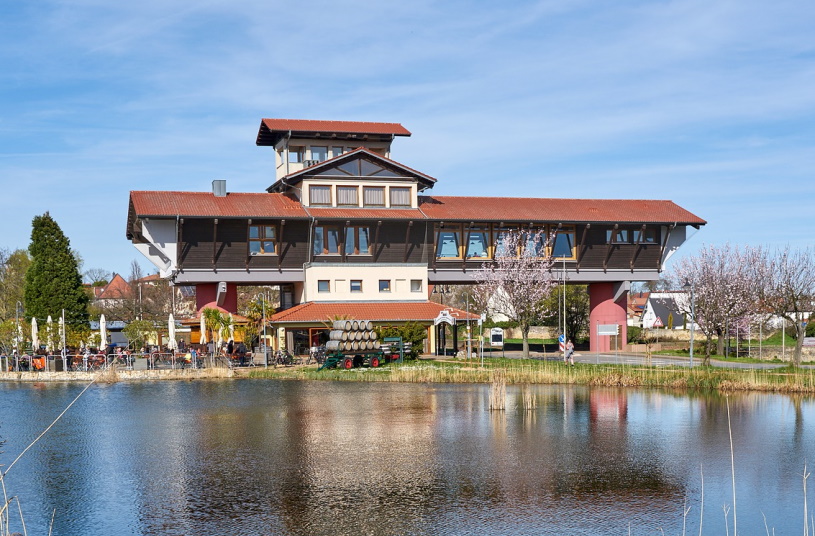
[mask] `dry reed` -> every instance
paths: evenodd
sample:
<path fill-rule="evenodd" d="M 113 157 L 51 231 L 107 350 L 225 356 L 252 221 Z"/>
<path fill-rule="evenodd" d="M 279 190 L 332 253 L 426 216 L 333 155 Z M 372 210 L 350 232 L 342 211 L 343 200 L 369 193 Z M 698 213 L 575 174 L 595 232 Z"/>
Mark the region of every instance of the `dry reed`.
<path fill-rule="evenodd" d="M 491 378 L 489 404 L 490 410 L 501 411 L 506 410 L 506 373 L 502 368 L 494 370 Z"/>

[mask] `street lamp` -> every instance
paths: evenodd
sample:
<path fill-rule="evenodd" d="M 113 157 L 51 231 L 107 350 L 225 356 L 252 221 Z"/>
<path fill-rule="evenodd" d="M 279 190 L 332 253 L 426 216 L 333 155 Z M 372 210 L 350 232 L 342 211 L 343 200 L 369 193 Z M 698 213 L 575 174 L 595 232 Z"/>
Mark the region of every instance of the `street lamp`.
<path fill-rule="evenodd" d="M 694 366 L 693 365 L 694 337 L 695 318 L 694 303 L 694 290 L 693 286 L 691 282 L 687 282 L 684 286 L 685 289 L 690 291 L 690 304 L 691 324 L 690 331 L 690 347 L 689 351 L 690 359 L 690 367 Z"/>

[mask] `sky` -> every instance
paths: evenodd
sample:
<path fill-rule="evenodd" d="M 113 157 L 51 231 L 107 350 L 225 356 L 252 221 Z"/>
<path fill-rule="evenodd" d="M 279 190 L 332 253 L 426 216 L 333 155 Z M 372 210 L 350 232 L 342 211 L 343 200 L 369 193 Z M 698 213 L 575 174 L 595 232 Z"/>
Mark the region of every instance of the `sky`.
<path fill-rule="evenodd" d="M 274 181 L 273 149 L 254 145 L 261 117 L 398 122 L 412 132 L 412 137 L 395 139 L 391 157 L 438 180 L 432 194 L 535 197 L 669 199 L 707 221 L 671 261 L 693 253 L 706 244 L 726 244 L 807 247 L 814 243 L 815 160 L 815 4 L 811 0 L 543 1 L 425 1 L 400 2 L 279 0 L 208 1 L 144 0 L 137 2 L 0 0 L 0 249 L 28 247 L 33 217 L 49 211 L 83 259 L 83 270 L 101 268 L 128 276 L 133 258 L 149 273 L 153 267 L 124 237 L 129 190 L 210 191 L 213 179 L 226 179 L 229 192 L 261 192 Z"/>

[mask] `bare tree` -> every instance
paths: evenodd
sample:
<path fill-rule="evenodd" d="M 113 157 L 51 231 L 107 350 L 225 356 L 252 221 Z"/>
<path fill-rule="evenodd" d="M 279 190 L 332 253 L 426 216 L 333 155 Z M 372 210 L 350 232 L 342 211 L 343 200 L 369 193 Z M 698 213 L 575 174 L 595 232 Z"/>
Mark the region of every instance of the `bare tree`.
<path fill-rule="evenodd" d="M 492 312 L 501 314 L 518 323 L 523 339 L 523 357 L 529 357 L 528 333 L 532 322 L 542 317 L 546 310 L 545 299 L 556 284 L 552 270 L 554 260 L 548 252 L 550 242 L 542 232 L 511 230 L 500 234 L 497 241 L 494 259 L 491 263 L 485 263 L 472 275 L 477 282 L 474 292 L 482 303 L 488 303 Z"/>
<path fill-rule="evenodd" d="M 764 256 L 761 249 L 748 247 L 742 248 L 726 244 L 722 246 L 707 246 L 694 256 L 683 258 L 675 269 L 672 277 L 675 288 L 682 288 L 689 284 L 693 289 L 693 306 L 694 320 L 706 337 L 705 357 L 704 364 L 709 364 L 713 337 L 717 336 L 717 353 L 722 354 L 724 350 L 723 337 L 728 326 L 757 311 L 760 298 L 758 275 Z M 686 313 L 690 313 L 690 303 L 680 304 Z"/>
<path fill-rule="evenodd" d="M 770 261 L 765 263 L 766 269 L 764 290 L 766 305 L 778 316 L 792 323 L 795 329 L 796 343 L 793 359 L 796 367 L 801 365 L 802 348 L 806 331 L 805 327 L 806 313 L 812 313 L 815 308 L 815 250 L 808 248 L 801 250 L 792 250 L 787 247 L 768 257 Z"/>

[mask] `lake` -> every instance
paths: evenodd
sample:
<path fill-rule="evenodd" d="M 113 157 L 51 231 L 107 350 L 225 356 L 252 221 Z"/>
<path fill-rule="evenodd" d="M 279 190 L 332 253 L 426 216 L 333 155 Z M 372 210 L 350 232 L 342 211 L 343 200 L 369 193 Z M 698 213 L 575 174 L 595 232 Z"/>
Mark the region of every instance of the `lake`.
<path fill-rule="evenodd" d="M 29 535 L 47 535 L 54 510 L 53 536 L 68 535 L 386 535 L 683 534 L 698 534 L 700 518 L 704 534 L 725 534 L 725 504 L 731 535 L 735 509 L 739 534 L 765 534 L 765 524 L 776 534 L 802 534 L 804 525 L 803 466 L 815 460 L 815 404 L 811 398 L 752 393 L 724 396 L 689 396 L 685 393 L 562 386 L 531 386 L 537 408 L 523 410 L 521 387 L 507 386 L 507 411 L 489 411 L 489 386 L 247 380 L 94 384 L 50 431 L 7 473 L 6 492 L 19 497 Z M 5 467 L 81 392 L 82 384 L 0 384 L 0 437 L 5 441 L 0 458 Z M 734 444 L 736 503 L 733 508 L 730 433 Z M 12 503 L 11 532 L 22 532 L 16 503 Z"/>

